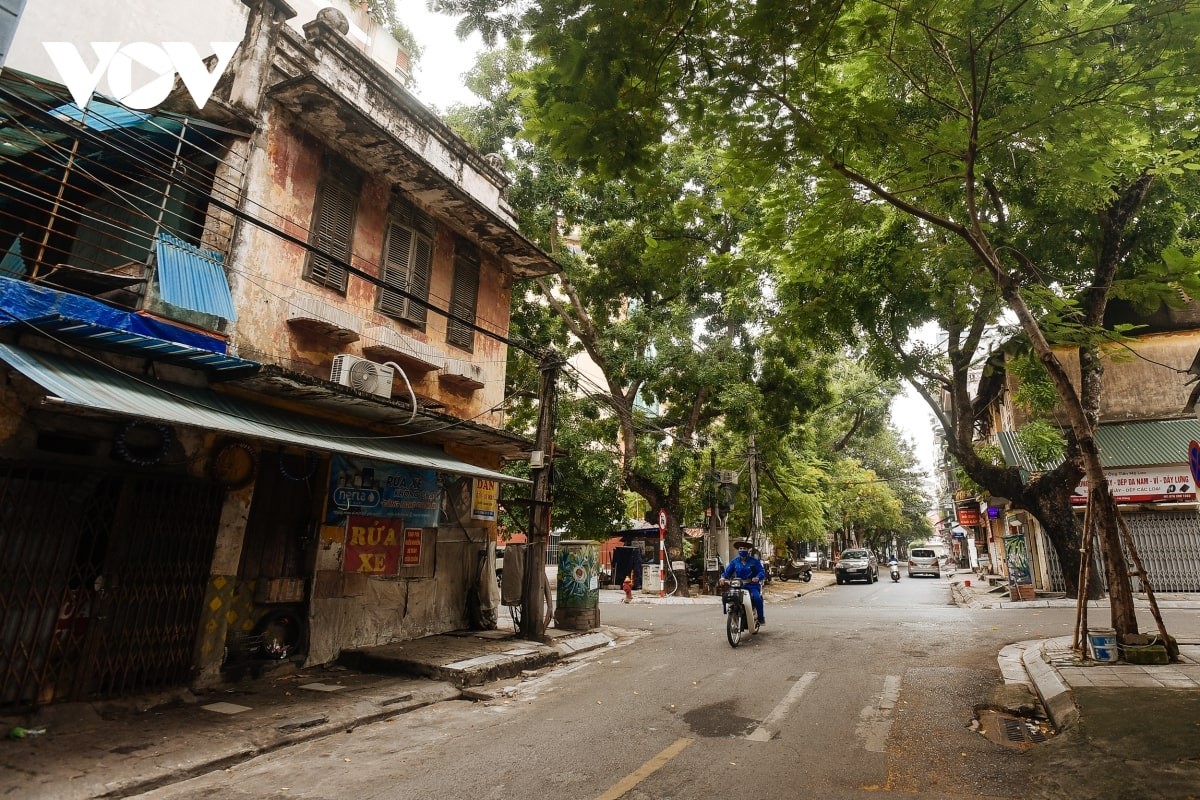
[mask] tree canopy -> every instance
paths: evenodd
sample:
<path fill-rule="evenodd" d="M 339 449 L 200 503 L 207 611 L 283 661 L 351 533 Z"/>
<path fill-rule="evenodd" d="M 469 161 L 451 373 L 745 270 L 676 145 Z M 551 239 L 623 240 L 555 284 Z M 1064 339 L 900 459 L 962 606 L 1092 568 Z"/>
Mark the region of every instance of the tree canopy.
<path fill-rule="evenodd" d="M 1193 261 L 1173 251 L 1156 260 L 1137 257 L 1174 243 L 1170 215 L 1148 222 L 1148 201 L 1161 184 L 1192 171 L 1200 7 L 1195 0 L 1151 0 L 1135 4 L 1090 0 L 976 0 L 969 2 L 854 0 L 796 3 L 685 2 L 512 4 L 465 0 L 457 6 L 490 21 L 492 33 L 521 30 L 536 58 L 526 80 L 527 132 L 556 155 L 604 177 L 640 180 L 655 167 L 665 146 L 683 139 L 720 145 L 743 185 L 753 186 L 776 232 L 763 247 L 801 271 L 825 268 L 816 288 L 849 288 L 842 255 L 829 246 L 815 258 L 803 239 L 805 216 L 815 205 L 827 221 L 841 215 L 859 235 L 857 263 L 873 278 L 892 272 L 919 278 L 889 284 L 883 315 L 865 307 L 881 283 L 870 279 L 849 310 L 874 333 L 898 338 L 906 323 L 935 317 L 948 331 L 949 385 L 927 368 L 924 389 L 950 392 L 949 441 L 956 457 L 986 482 L 1006 480 L 969 447 L 975 419 L 961 380 L 1000 307 L 1011 316 L 1055 387 L 1069 448 L 1054 493 L 1086 473 L 1106 560 L 1115 626 L 1121 634 L 1137 632 L 1128 585 L 1120 570 L 1119 520 L 1099 459 L 1094 435 L 1102 386 L 1100 343 L 1119 331 L 1104 330 L 1104 311 L 1110 296 L 1169 301 L 1182 290 L 1194 297 L 1200 286 Z M 1076 346 L 1083 380 L 1073 385 L 1054 345 Z M 869 231 L 872 214 L 890 238 Z M 926 290 L 940 294 L 940 304 L 921 302 Z"/>

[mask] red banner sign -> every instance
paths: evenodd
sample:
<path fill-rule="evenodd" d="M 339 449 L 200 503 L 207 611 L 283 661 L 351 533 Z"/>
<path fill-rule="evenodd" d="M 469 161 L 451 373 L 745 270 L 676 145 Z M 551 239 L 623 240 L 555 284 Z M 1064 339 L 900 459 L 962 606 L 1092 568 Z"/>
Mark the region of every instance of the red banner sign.
<path fill-rule="evenodd" d="M 965 508 L 959 508 L 957 511 L 957 518 L 960 525 L 978 525 L 980 521 L 979 511 L 977 509 Z"/>
<path fill-rule="evenodd" d="M 402 547 L 400 525 L 400 520 L 395 519 L 350 515 L 347 520 L 346 541 L 343 566 L 343 571 L 380 575 L 396 575 L 399 570 Z"/>
<path fill-rule="evenodd" d="M 418 528 L 405 529 L 402 560 L 402 566 L 420 566 L 422 559 L 422 530 Z"/>

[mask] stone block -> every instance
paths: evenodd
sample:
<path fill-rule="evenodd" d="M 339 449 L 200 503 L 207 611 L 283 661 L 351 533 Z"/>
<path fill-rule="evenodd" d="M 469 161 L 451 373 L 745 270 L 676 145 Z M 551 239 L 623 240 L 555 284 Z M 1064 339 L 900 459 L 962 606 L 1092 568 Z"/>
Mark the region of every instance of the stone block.
<path fill-rule="evenodd" d="M 1171 662 L 1166 646 L 1160 645 L 1149 645 L 1147 646 L 1127 646 L 1123 648 L 1122 654 L 1126 663 L 1140 665 L 1165 665 Z"/>

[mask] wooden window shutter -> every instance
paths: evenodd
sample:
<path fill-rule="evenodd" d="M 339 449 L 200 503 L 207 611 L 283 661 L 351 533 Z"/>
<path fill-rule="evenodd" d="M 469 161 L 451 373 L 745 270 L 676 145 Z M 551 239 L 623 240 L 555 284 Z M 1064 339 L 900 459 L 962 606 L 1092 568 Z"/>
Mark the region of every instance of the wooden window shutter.
<path fill-rule="evenodd" d="M 451 318 L 448 322 L 447 335 L 447 342 L 468 351 L 473 351 L 474 328 L 480 273 L 479 252 L 469 245 L 464 246 L 460 241 L 456 248 L 450 308 Z"/>
<path fill-rule="evenodd" d="M 347 185 L 327 178 L 320 189 L 313 218 L 310 242 L 319 252 L 310 252 L 305 277 L 313 282 L 344 293 L 347 285 L 347 274 L 345 269 L 323 253 L 348 263 L 351 255 L 357 204 L 357 193 Z"/>
<path fill-rule="evenodd" d="M 430 279 L 433 257 L 433 248 L 432 241 L 424 237 L 418 236 L 415 242 L 413 265 L 410 275 L 410 293 L 423 300 L 428 300 Z M 423 327 L 427 319 L 427 307 L 420 303 L 409 301 L 406 319 Z"/>
<path fill-rule="evenodd" d="M 380 287 L 378 307 L 381 312 L 424 328 L 427 318 L 427 310 L 424 302 L 428 301 L 430 277 L 433 258 L 433 239 L 437 226 L 431 218 L 403 200 L 396 200 L 389 210 L 389 222 L 382 261 L 384 286 Z"/>
<path fill-rule="evenodd" d="M 395 316 L 404 316 L 408 309 L 409 276 L 413 235 L 409 229 L 393 223 L 389 224 L 384 248 L 383 271 L 383 280 L 385 285 L 380 288 L 378 309 L 383 313 Z"/>

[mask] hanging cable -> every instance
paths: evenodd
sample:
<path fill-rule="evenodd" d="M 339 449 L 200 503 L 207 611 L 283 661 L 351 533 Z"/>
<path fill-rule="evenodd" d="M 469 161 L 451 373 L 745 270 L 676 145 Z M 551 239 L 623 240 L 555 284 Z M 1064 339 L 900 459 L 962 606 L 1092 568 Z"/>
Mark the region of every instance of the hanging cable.
<path fill-rule="evenodd" d="M 394 361 L 385 361 L 384 364 L 388 366 L 392 366 L 402 377 L 410 395 L 411 408 L 412 408 L 410 418 L 406 424 L 411 424 L 415 418 L 418 406 L 416 396 L 411 383 L 402 367 Z"/>

